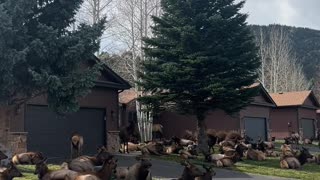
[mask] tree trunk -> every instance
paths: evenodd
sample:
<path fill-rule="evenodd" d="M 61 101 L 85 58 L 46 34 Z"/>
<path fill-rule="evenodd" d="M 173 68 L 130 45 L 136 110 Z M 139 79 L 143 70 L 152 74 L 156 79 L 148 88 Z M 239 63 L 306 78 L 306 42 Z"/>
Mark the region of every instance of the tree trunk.
<path fill-rule="evenodd" d="M 197 124 L 198 128 L 197 126 L 198 134 L 198 152 L 202 153 L 203 152 L 209 152 L 208 143 L 207 145 L 208 138 L 206 134 L 206 131 L 205 118 L 204 114 L 199 114 L 201 115 L 197 115 Z"/>

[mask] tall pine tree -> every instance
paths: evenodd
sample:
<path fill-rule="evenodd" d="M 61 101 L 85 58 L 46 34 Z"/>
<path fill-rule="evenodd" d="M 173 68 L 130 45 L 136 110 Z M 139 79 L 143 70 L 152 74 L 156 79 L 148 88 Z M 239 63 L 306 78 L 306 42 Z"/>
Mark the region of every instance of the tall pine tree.
<path fill-rule="evenodd" d="M 93 53 L 99 49 L 98 39 L 102 34 L 104 28 L 105 20 L 104 19 L 92 26 L 81 24 L 76 31 L 70 31 L 70 25 L 73 23 L 75 14 L 80 7 L 83 0 L 0 0 L 0 102 L 7 105 L 22 104 L 29 99 L 40 94 L 47 94 L 48 103 L 51 108 L 60 113 L 76 111 L 78 109 L 77 98 L 86 95 L 94 84 L 94 80 L 98 76 L 100 68 L 99 64 L 91 63 L 90 67 L 84 68 L 83 64 L 89 64 L 88 60 L 93 59 Z"/>
<path fill-rule="evenodd" d="M 162 0 L 163 16 L 159 18 L 153 17 L 155 24 L 153 28 L 154 37 L 145 40 L 146 45 L 145 52 L 147 59 L 144 64 L 144 72 L 141 76 L 142 80 L 141 84 L 146 92 L 152 92 L 152 95 L 140 99 L 141 101 L 155 105 L 174 104 L 183 113 L 197 116 L 199 149 L 206 151 L 208 150 L 206 143 L 207 138 L 205 134 L 205 118 L 208 111 L 216 109 L 221 109 L 229 113 L 237 112 L 251 101 L 256 92 L 254 89 L 244 87 L 251 85 L 257 78 L 257 69 L 260 64 L 257 54 L 257 49 L 253 41 L 253 37 L 246 23 L 247 15 L 238 11 L 243 7 L 244 1 L 237 3 L 232 0 Z"/>

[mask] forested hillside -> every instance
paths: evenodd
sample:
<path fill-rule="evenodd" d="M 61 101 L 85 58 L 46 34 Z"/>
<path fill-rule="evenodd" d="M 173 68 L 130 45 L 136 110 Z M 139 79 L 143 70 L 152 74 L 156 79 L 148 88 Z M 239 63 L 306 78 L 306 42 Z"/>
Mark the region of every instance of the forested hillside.
<path fill-rule="evenodd" d="M 269 33 L 272 26 L 281 26 L 286 32 L 289 36 L 291 41 L 290 41 L 292 48 L 293 53 L 296 55 L 297 59 L 303 66 L 303 70 L 306 75 L 309 79 L 313 79 L 315 76 L 316 71 L 316 67 L 320 62 L 320 31 L 306 28 L 288 27 L 290 26 L 274 25 L 264 26 L 252 25 L 251 27 L 254 32 L 254 34 L 259 34 L 261 30 L 265 33 Z"/>

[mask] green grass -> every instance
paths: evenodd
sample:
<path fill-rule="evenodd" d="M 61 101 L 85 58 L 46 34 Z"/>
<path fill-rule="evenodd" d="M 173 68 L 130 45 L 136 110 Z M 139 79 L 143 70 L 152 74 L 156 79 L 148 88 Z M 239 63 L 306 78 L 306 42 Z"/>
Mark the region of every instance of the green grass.
<path fill-rule="evenodd" d="M 18 169 L 21 171 L 23 175 L 23 177 L 15 178 L 13 179 L 18 180 L 38 180 L 38 179 L 37 175 L 34 174 L 35 166 L 36 165 L 20 165 L 19 164 Z M 49 169 L 52 170 L 56 170 L 61 168 L 60 166 L 56 165 L 50 165 L 52 164 L 48 165 Z"/>
<path fill-rule="evenodd" d="M 320 179 L 320 166 L 316 164 L 306 164 L 299 170 L 291 170 L 281 169 L 280 166 L 279 162 L 280 162 L 279 158 L 267 158 L 267 160 L 265 161 L 259 161 L 245 160 L 241 162 L 237 162 L 234 167 L 228 168 L 224 168 L 226 169 L 233 170 L 245 173 L 255 174 L 280 177 L 300 179 L 307 180 L 315 180 Z M 156 159 L 168 160 L 170 161 L 181 162 L 181 160 L 179 156 L 175 155 L 171 155 L 169 156 L 153 157 Z M 208 165 L 208 163 L 203 162 L 203 156 L 201 159 L 195 160 L 189 160 L 195 164 L 200 165 L 204 164 Z"/>

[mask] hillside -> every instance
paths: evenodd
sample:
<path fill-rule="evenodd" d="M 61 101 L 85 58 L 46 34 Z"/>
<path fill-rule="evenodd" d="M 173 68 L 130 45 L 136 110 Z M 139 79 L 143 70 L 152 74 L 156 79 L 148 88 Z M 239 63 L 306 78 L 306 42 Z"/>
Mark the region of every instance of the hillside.
<path fill-rule="evenodd" d="M 288 33 L 292 42 L 292 47 L 293 51 L 296 55 L 301 64 L 303 65 L 305 74 L 309 79 L 313 79 L 316 72 L 316 67 L 320 62 L 320 31 L 306 28 L 293 27 L 278 25 L 260 26 L 256 25 L 252 25 L 250 26 L 255 33 L 260 32 L 260 28 L 262 28 L 263 32 L 269 32 L 268 30 L 273 26 L 282 26 Z"/>

